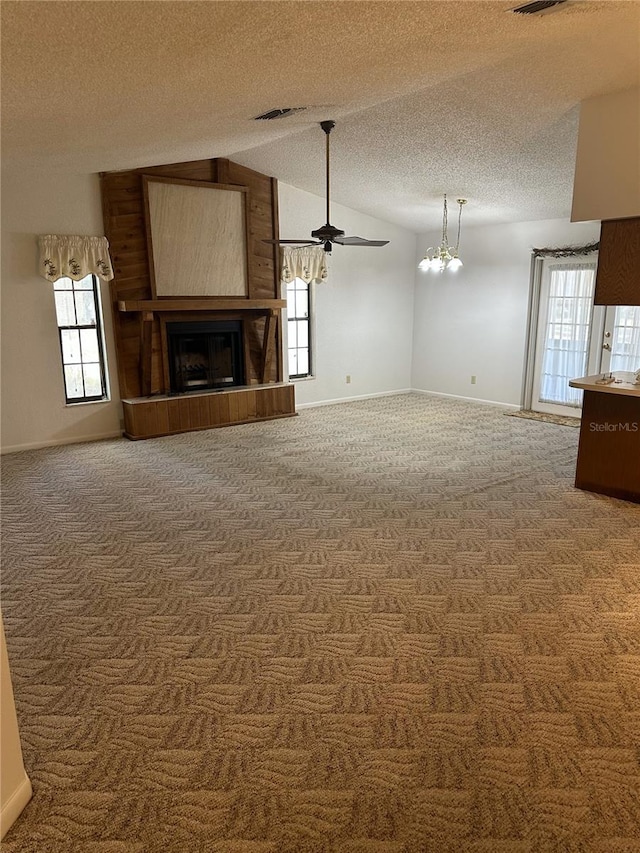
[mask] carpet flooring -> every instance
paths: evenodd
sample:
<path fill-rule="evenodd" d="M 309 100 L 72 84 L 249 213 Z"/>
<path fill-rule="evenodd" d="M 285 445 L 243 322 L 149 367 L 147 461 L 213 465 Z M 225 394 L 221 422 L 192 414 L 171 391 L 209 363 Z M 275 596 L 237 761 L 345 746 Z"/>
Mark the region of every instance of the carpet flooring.
<path fill-rule="evenodd" d="M 3 468 L 3 609 L 26 764 L 36 794 L 3 843 L 5 853 L 510 853 L 631 853 L 640 850 L 640 507 L 573 489 L 577 430 L 504 416 L 499 409 L 433 397 L 405 395 L 304 410 L 301 417 L 138 442 L 119 440 L 25 452 L 5 457 Z"/>

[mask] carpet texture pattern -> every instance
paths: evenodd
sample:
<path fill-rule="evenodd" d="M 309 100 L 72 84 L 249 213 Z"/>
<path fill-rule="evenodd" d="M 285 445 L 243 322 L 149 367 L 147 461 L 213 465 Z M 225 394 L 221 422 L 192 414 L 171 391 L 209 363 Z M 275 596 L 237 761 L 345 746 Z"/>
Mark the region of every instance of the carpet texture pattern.
<path fill-rule="evenodd" d="M 118 440 L 19 453 L 4 460 L 4 616 L 26 762 L 36 795 L 3 843 L 6 853 L 436 853 L 629 853 L 640 851 L 640 507 L 573 489 L 577 431 L 510 417 L 495 408 L 413 394 L 305 410 L 301 417 L 138 442 Z"/>

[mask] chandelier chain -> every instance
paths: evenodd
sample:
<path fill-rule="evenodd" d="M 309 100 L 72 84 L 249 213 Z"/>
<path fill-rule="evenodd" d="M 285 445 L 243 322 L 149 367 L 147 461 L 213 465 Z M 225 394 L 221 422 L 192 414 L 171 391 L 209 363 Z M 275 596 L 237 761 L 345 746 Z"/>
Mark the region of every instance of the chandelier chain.
<path fill-rule="evenodd" d="M 459 255 L 459 249 L 461 230 L 461 222 L 462 208 L 468 200 L 458 197 L 457 202 L 459 206 L 457 237 L 455 247 L 449 245 L 448 234 L 448 210 L 447 195 L 444 194 L 443 216 L 442 223 L 442 236 L 440 245 L 436 248 L 428 247 L 425 256 L 418 266 L 422 270 L 431 270 L 442 273 L 446 269 L 455 271 L 463 265 Z"/>
<path fill-rule="evenodd" d="M 445 193 L 444 196 L 443 221 L 442 241 L 442 245 L 448 245 L 448 236 L 447 232 L 448 228 L 448 215 L 447 198 Z"/>

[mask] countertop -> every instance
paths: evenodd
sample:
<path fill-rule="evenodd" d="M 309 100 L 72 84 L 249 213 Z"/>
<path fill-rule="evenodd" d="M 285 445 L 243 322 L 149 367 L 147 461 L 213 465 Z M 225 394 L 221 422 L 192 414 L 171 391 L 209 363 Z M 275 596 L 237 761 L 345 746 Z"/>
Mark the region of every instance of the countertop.
<path fill-rule="evenodd" d="M 599 384 L 597 380 L 601 379 L 604 374 L 599 374 L 570 380 L 568 384 L 572 387 L 580 388 L 588 391 L 629 396 L 640 397 L 640 384 L 634 384 L 635 373 L 630 371 L 618 371 L 613 373 L 616 382 L 608 384 Z"/>

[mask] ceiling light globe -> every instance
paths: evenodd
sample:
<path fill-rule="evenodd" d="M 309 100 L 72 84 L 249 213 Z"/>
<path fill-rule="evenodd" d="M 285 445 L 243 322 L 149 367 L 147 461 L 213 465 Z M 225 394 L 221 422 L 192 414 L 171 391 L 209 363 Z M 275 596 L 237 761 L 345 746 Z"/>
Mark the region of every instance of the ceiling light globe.
<path fill-rule="evenodd" d="M 457 257 L 453 257 L 449 262 L 447 268 L 454 272 L 458 270 L 459 268 L 463 266 L 463 262 Z"/>
<path fill-rule="evenodd" d="M 431 265 L 431 261 L 429 257 L 425 256 L 426 257 L 422 259 L 418 265 L 419 270 L 423 271 L 427 271 L 430 269 Z"/>

